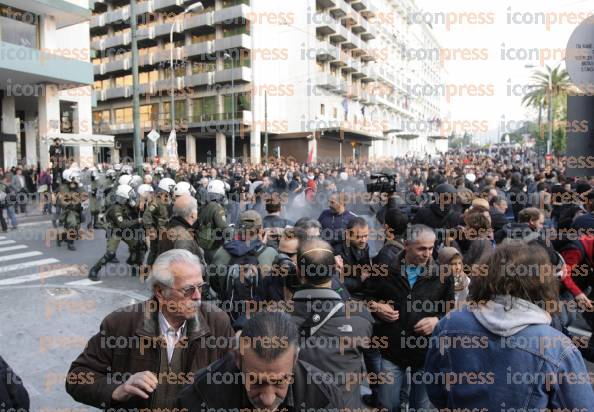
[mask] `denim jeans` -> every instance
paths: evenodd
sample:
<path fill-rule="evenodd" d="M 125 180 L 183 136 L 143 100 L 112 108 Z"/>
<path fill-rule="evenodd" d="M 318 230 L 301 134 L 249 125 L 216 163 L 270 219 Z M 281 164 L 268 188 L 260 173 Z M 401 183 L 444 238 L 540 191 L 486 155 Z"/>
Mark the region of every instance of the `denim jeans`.
<path fill-rule="evenodd" d="M 363 351 L 363 356 L 365 364 L 366 369 L 368 374 L 378 376 L 381 371 L 381 354 L 378 348 L 371 348 Z M 373 395 L 377 395 L 379 385 L 374 382 L 369 385 Z"/>
<path fill-rule="evenodd" d="M 17 227 L 17 221 L 15 211 L 15 206 L 12 205 L 7 207 L 7 214 L 10 221 L 10 223 L 13 228 Z"/>
<path fill-rule="evenodd" d="M 379 388 L 380 400 L 383 407 L 387 408 L 388 412 L 400 412 L 400 394 L 402 386 L 407 377 L 406 370 L 383 358 L 382 359 L 382 371 L 384 375 L 384 379 L 391 383 L 383 383 Z M 409 410 L 412 412 L 427 412 L 433 410 L 430 403 L 423 380 L 424 370 L 421 368 L 411 368 L 410 396 L 409 397 Z"/>

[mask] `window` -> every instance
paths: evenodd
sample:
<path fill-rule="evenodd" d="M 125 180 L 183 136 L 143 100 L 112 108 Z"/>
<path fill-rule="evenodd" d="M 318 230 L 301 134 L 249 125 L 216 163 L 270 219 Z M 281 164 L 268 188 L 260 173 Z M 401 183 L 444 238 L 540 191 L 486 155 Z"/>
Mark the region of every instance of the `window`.
<path fill-rule="evenodd" d="M 76 102 L 64 101 L 60 101 L 59 104 L 61 117 L 60 126 L 60 133 L 78 133 L 78 125 L 75 120 L 78 110 L 78 105 Z"/>
<path fill-rule="evenodd" d="M 324 63 L 322 62 L 316 62 L 316 71 L 319 72 L 324 72 Z"/>
<path fill-rule="evenodd" d="M 175 101 L 175 119 L 179 121 L 180 120 L 186 119 L 186 104 L 185 100 Z M 163 115 L 168 121 L 170 118 L 170 102 L 163 102 Z"/>
<path fill-rule="evenodd" d="M 234 36 L 242 34 L 250 34 L 249 22 L 244 20 L 243 24 L 239 24 L 234 26 L 224 26 L 223 29 L 223 37 L 227 37 Z"/>
<path fill-rule="evenodd" d="M 108 110 L 105 110 L 101 111 L 94 111 L 93 114 L 93 126 L 95 130 L 100 131 L 109 125 L 110 121 L 110 111 Z"/>
<path fill-rule="evenodd" d="M 130 73 L 130 75 L 119 77 L 115 79 L 116 87 L 132 86 L 133 82 L 132 81 L 132 76 Z"/>
<path fill-rule="evenodd" d="M 192 116 L 193 121 L 204 121 L 217 113 L 216 109 L 217 105 L 216 96 L 210 96 L 201 98 L 193 99 Z"/>
<path fill-rule="evenodd" d="M 235 93 L 235 107 L 233 107 L 233 95 L 231 94 L 223 96 L 224 104 L 224 118 L 229 118 L 228 114 L 235 112 L 236 114 L 242 111 L 247 110 L 251 110 L 251 92 L 246 92 L 244 93 Z"/>
<path fill-rule="evenodd" d="M 325 114 L 325 106 L 326 105 L 322 104 L 320 106 L 320 113 L 323 117 Z"/>
<path fill-rule="evenodd" d="M 208 41 L 215 40 L 216 36 L 215 32 L 211 32 L 213 33 L 200 34 L 200 35 L 193 34 L 191 40 L 192 44 L 197 43 Z"/>
<path fill-rule="evenodd" d="M 216 71 L 216 66 L 215 62 L 193 62 L 192 65 L 192 74 L 205 73 Z"/>
<path fill-rule="evenodd" d="M 0 41 L 31 48 L 39 48 L 38 33 L 38 16 L 34 13 L 3 5 L 0 4 Z"/>
<path fill-rule="evenodd" d="M 338 113 L 337 108 L 333 108 L 333 116 L 336 120 L 338 117 Z"/>
<path fill-rule="evenodd" d="M 158 105 L 156 104 L 151 104 L 149 105 L 144 105 L 140 106 L 140 119 L 141 123 L 156 121 L 158 116 Z"/>
<path fill-rule="evenodd" d="M 250 0 L 223 0 L 223 6 L 224 8 L 238 5 L 243 4 L 250 6 Z"/>
<path fill-rule="evenodd" d="M 156 70 L 149 72 L 145 72 L 139 73 L 139 84 L 152 83 L 156 83 L 159 79 L 159 74 L 157 70 Z"/>
<path fill-rule="evenodd" d="M 115 123 L 118 124 L 129 124 L 133 122 L 133 114 L 131 106 L 126 108 L 115 109 Z"/>
<path fill-rule="evenodd" d="M 230 69 L 233 67 L 251 67 L 251 56 L 249 50 L 241 49 L 241 50 L 238 49 L 234 50 L 230 50 L 229 54 L 232 58 L 224 58 L 224 69 Z"/>

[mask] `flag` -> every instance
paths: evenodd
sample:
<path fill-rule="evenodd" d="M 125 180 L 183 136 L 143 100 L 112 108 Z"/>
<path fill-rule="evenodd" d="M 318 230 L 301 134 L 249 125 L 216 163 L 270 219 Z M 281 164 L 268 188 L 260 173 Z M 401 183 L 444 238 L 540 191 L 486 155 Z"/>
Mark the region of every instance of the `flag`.
<path fill-rule="evenodd" d="M 314 145 L 312 145 L 308 155 L 308 163 L 313 163 L 314 147 Z"/>
<path fill-rule="evenodd" d="M 166 145 L 166 160 L 168 165 L 171 169 L 176 170 L 179 168 L 179 164 L 177 146 L 176 134 L 175 129 L 172 129 Z"/>

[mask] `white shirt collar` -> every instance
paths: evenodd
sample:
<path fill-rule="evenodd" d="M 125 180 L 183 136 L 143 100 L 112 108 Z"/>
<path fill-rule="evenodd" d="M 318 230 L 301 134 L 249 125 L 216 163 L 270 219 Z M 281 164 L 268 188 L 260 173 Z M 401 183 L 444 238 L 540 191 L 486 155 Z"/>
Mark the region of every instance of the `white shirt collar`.
<path fill-rule="evenodd" d="M 175 330 L 169 323 L 161 311 L 159 311 L 158 315 L 158 319 L 160 330 L 162 335 L 166 337 L 168 336 L 168 332 L 170 329 Z M 186 325 L 186 321 L 184 321 L 184 322 L 175 332 L 176 336 L 178 340 L 181 338 L 181 335 Z"/>

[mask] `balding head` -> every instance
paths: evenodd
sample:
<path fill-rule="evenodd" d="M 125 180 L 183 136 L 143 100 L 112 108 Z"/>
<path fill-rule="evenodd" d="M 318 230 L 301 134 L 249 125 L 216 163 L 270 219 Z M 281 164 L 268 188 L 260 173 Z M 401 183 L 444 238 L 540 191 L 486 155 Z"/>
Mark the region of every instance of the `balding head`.
<path fill-rule="evenodd" d="M 186 220 L 190 225 L 194 224 L 197 219 L 198 215 L 197 210 L 197 201 L 193 196 L 187 195 L 182 195 L 176 198 L 173 207 L 173 216 L 177 216 L 182 218 Z"/>
<path fill-rule="evenodd" d="M 298 253 L 298 263 L 299 273 L 305 283 L 315 285 L 321 285 L 330 281 L 333 275 L 335 267 L 335 263 L 334 252 L 331 246 L 325 241 L 316 239 L 306 240 L 300 245 Z"/>

